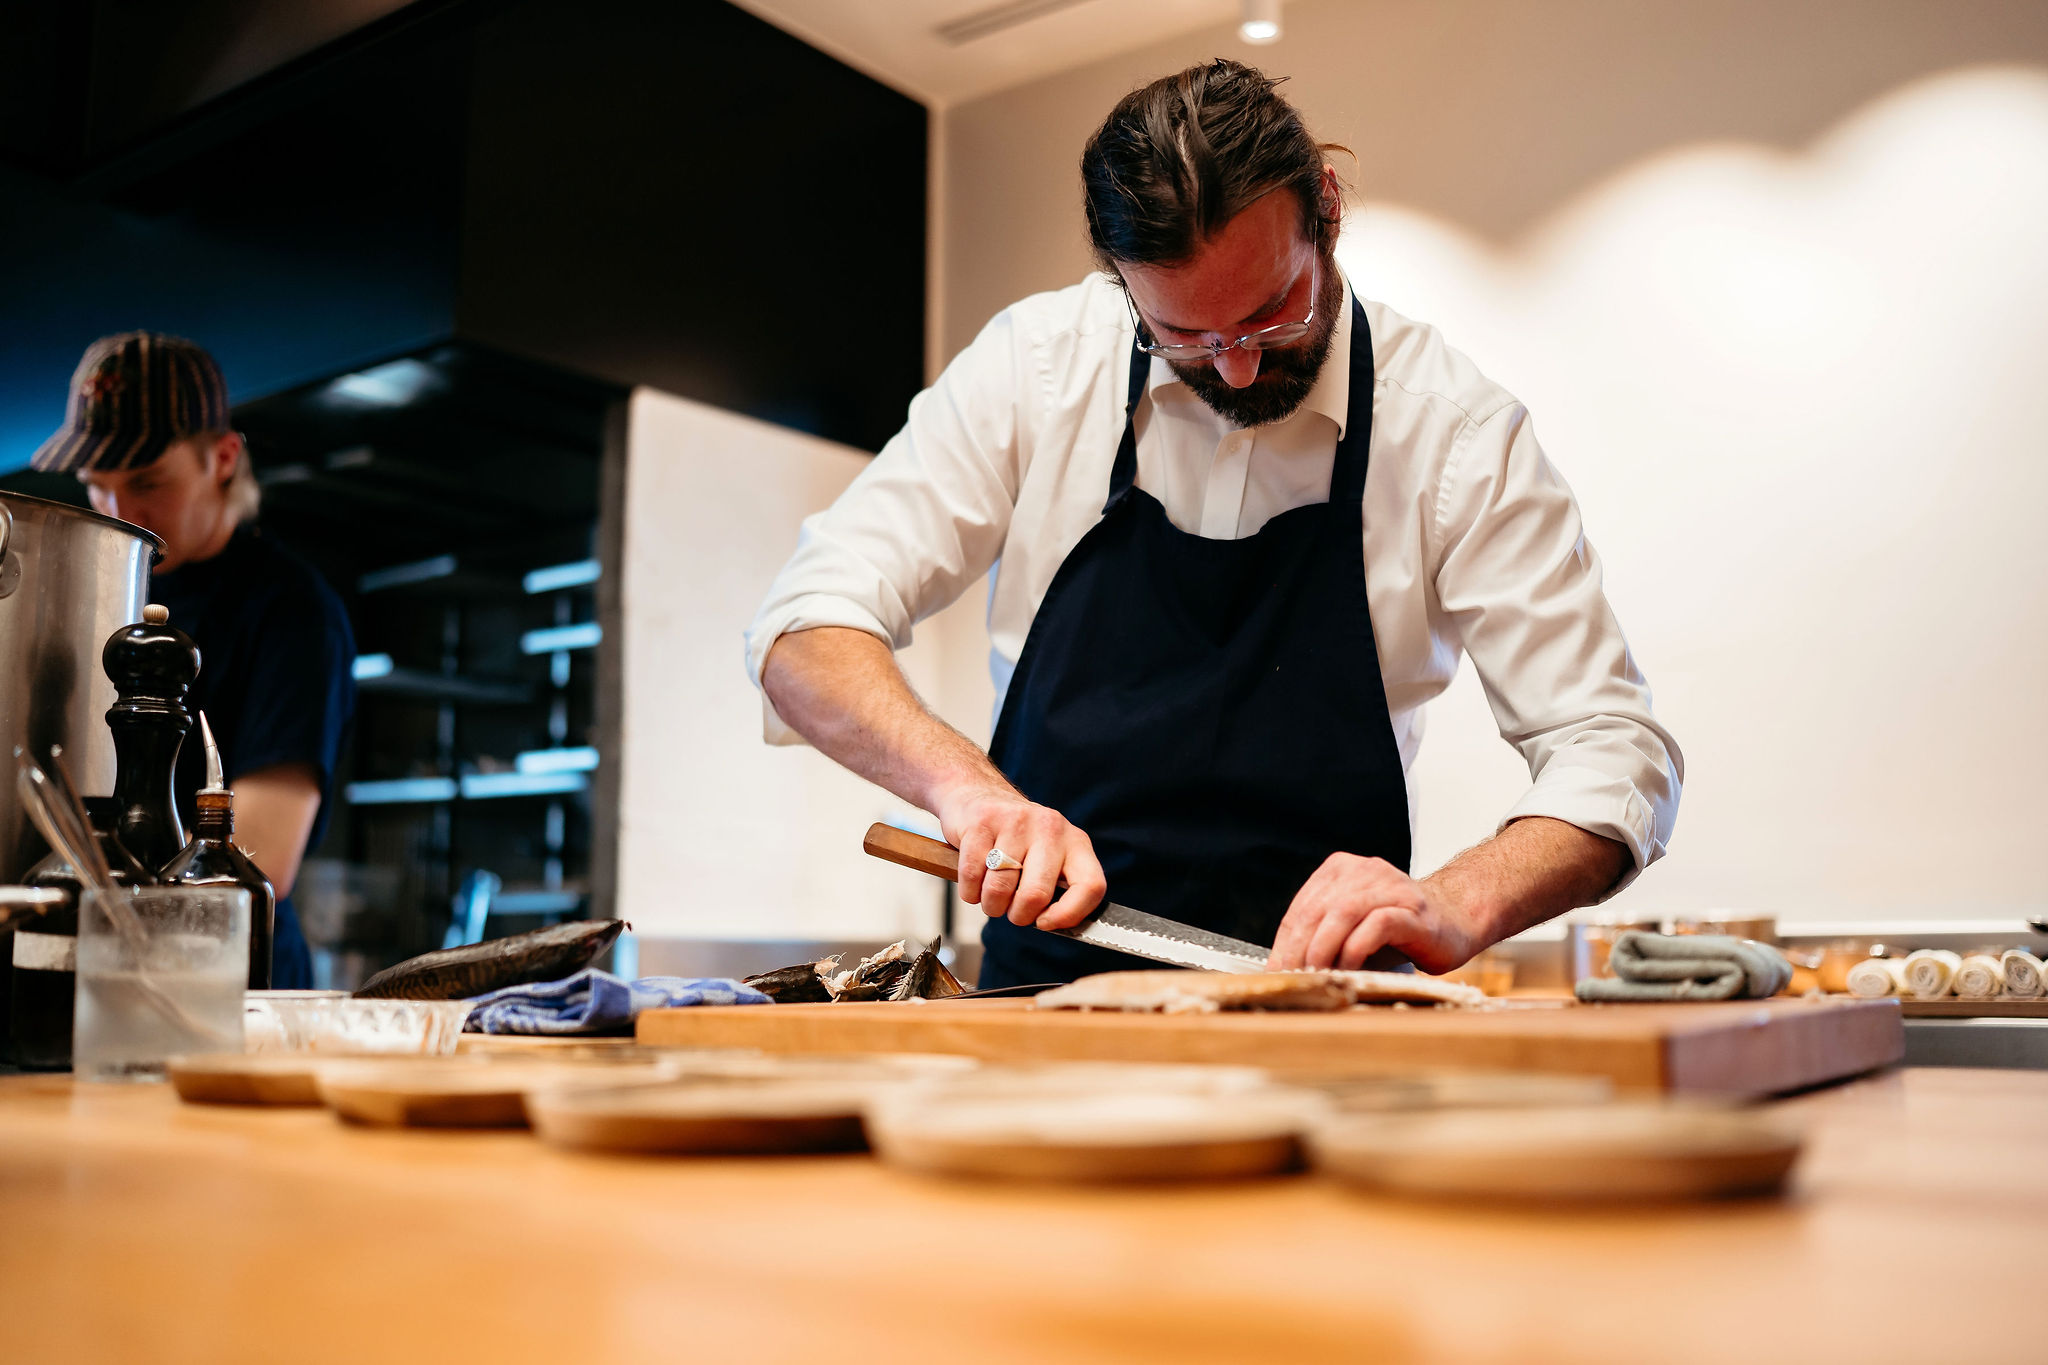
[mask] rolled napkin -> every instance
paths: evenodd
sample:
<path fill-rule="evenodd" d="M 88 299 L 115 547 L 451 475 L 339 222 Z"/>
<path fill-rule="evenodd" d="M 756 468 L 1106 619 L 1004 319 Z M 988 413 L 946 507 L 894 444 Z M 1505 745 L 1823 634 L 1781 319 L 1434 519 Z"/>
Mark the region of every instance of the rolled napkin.
<path fill-rule="evenodd" d="M 1925 1000 L 1941 998 L 1949 994 L 1955 974 L 1961 965 L 1961 959 L 1955 952 L 1943 949 L 1922 949 L 1912 952 L 1905 960 L 1904 974 L 1907 990 L 1916 998 Z"/>
<path fill-rule="evenodd" d="M 1590 1002 L 1716 1000 L 1768 997 L 1783 989 L 1792 978 L 1791 964 L 1774 948 L 1754 941 L 1718 935 L 1666 935 L 1630 930 L 1617 937 L 1607 963 L 1615 978 L 1586 978 L 1575 985 L 1578 999 Z"/>
<path fill-rule="evenodd" d="M 1905 988 L 1903 959 L 1871 958 L 1855 963 L 1849 970 L 1846 977 L 1846 988 L 1849 994 L 1859 998 L 1874 999 L 1904 994 Z"/>
<path fill-rule="evenodd" d="M 2005 994 L 2019 998 L 2037 998 L 2048 992 L 2048 970 L 2040 959 L 2024 949 L 2009 949 L 2002 954 L 2001 962 L 2004 972 Z"/>
<path fill-rule="evenodd" d="M 465 1031 L 495 1034 L 550 1035 L 585 1035 L 628 1031 L 639 1011 L 655 1008 L 702 1005 L 771 1004 L 770 997 L 735 980 L 718 978 L 645 977 L 631 982 L 591 967 L 561 980 L 508 987 L 477 997 L 465 1024 Z"/>
<path fill-rule="evenodd" d="M 2005 986 L 2005 974 L 2000 958 L 1987 954 L 1974 954 L 1963 959 L 1955 973 L 1952 985 L 1956 995 L 1963 999 L 1977 1001 L 1992 999 L 2003 993 Z"/>

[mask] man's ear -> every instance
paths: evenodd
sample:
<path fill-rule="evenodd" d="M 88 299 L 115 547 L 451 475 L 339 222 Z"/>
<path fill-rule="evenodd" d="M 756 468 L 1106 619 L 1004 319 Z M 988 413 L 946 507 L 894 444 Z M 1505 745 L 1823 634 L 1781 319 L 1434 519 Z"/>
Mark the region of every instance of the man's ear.
<path fill-rule="evenodd" d="M 244 439 L 239 432 L 228 431 L 217 438 L 212 447 L 209 472 L 213 482 L 223 489 L 231 482 L 238 470 L 242 460 L 246 459 L 246 448 Z"/>

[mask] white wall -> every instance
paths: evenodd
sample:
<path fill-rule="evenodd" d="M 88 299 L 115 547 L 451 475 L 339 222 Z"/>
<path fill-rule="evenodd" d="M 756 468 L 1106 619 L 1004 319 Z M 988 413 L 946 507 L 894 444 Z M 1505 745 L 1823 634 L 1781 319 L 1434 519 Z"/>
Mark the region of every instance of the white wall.
<path fill-rule="evenodd" d="M 801 517 L 828 504 L 864 465 L 863 452 L 643 388 L 631 400 L 622 562 L 623 679 L 618 914 L 645 936 L 717 939 L 848 939 L 881 941 L 936 932 L 947 900 L 940 882 L 863 855 L 860 840 L 871 821 L 908 815 L 900 802 L 804 747 L 771 748 L 762 742 L 760 701 L 744 670 L 742 633 L 775 573 L 793 550 Z M 950 695 L 941 667 L 949 616 L 925 622 L 902 660 L 915 685 L 945 713 Z"/>
<path fill-rule="evenodd" d="M 1606 566 L 1611 597 L 1689 761 L 1686 793 L 1669 863 L 1642 881 L 1630 904 L 1664 912 L 1749 905 L 1804 919 L 2012 916 L 2048 906 L 2037 833 L 2048 819 L 2048 711 L 2039 703 L 2048 666 L 2048 444 L 2033 400 L 2048 354 L 2048 71 L 1972 71 L 1928 79 L 1882 99 L 1794 156 L 1739 146 L 1682 148 L 1600 185 L 1533 234 L 1500 248 L 1402 206 L 1366 204 L 1339 255 L 1363 291 L 1440 325 L 1533 408 L 1538 435 L 1566 468 Z M 1487 826 L 1527 779 L 1497 740 L 1470 669 L 1436 709 L 1418 773 L 1421 864 L 1433 865 Z"/>
<path fill-rule="evenodd" d="M 2048 438 L 2031 412 L 2048 345 L 2048 5 L 1718 0 L 1683 7 L 1586 0 L 1507 7 L 1485 0 L 1295 0 L 1281 45 L 1248 50 L 1222 28 L 1086 67 L 947 111 L 945 305 L 949 352 L 1012 298 L 1072 282 L 1088 268 L 1074 170 L 1083 138 L 1132 85 L 1223 52 L 1279 73 L 1319 134 L 1359 152 L 1343 261 L 1365 291 L 1432 323 L 1531 406 L 1538 434 L 1579 495 L 1618 611 L 1688 759 L 1688 785 L 1672 853 L 1614 907 L 1653 914 L 1739 904 L 1802 919 L 1988 917 L 2048 909 L 2035 832 L 2048 820 L 2048 719 L 2039 700 L 2048 665 Z M 1417 773 L 1420 869 L 1484 835 L 1527 777 L 1494 728 L 1469 670 L 1433 710 Z"/>

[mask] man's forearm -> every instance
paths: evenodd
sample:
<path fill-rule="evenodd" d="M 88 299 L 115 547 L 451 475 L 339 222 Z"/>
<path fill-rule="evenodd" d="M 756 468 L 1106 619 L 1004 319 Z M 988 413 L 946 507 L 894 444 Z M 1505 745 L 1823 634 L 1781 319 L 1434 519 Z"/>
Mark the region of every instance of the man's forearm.
<path fill-rule="evenodd" d="M 1622 843 L 1590 833 L 1570 823 L 1545 817 L 1529 817 L 1515 821 L 1495 837 L 1460 854 L 1421 883 L 1431 898 L 1457 907 L 1488 945 L 1570 910 L 1596 902 L 1630 866 L 1631 856 Z"/>
<path fill-rule="evenodd" d="M 291 895 L 322 798 L 317 771 L 308 764 L 281 764 L 238 775 L 232 783 L 236 804 L 236 841 L 271 881 L 279 899 Z"/>
<path fill-rule="evenodd" d="M 979 746 L 932 714 L 916 696 L 886 643 L 865 632 L 839 626 L 785 633 L 773 643 L 762 670 L 762 687 L 780 717 L 822 753 L 923 810 L 939 813 L 944 793 L 964 786 L 993 785 L 1009 790 L 1008 782 Z"/>

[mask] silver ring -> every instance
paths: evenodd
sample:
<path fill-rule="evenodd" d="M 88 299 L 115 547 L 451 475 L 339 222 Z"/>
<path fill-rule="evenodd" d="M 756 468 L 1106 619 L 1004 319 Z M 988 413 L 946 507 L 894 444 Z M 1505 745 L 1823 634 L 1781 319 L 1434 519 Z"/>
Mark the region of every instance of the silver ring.
<path fill-rule="evenodd" d="M 998 849 L 993 849 L 986 855 L 985 866 L 988 871 L 1021 870 L 1023 864 Z"/>

